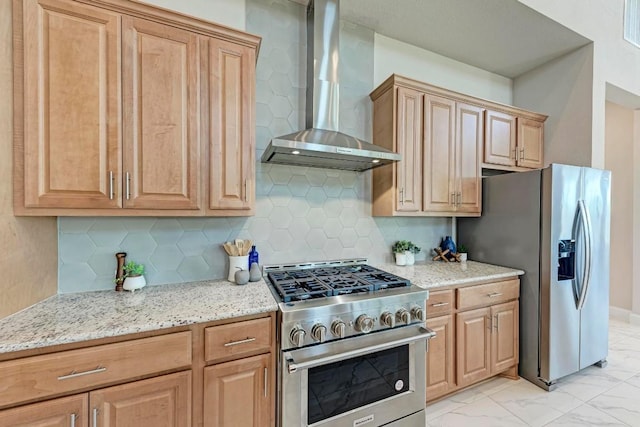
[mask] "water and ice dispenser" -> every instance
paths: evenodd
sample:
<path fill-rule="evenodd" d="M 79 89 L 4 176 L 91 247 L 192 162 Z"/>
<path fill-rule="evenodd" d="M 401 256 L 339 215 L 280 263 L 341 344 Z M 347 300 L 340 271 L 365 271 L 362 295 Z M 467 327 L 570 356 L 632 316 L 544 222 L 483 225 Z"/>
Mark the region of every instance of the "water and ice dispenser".
<path fill-rule="evenodd" d="M 575 239 L 570 239 L 568 240 L 559 240 L 558 257 L 558 280 L 570 280 L 575 278 Z"/>

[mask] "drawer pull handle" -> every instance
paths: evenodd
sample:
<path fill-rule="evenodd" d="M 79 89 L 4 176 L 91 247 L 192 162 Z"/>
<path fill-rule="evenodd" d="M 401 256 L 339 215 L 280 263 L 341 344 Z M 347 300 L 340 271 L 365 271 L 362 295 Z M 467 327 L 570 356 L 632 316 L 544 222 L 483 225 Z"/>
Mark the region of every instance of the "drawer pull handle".
<path fill-rule="evenodd" d="M 440 307 L 449 305 L 449 302 L 439 302 L 441 303 L 437 303 L 430 305 L 433 307 Z"/>
<path fill-rule="evenodd" d="M 70 427 L 76 427 L 76 420 L 77 414 L 74 413 L 70 415 Z"/>
<path fill-rule="evenodd" d="M 499 292 L 494 292 L 496 293 L 492 293 L 488 294 L 489 299 L 490 298 L 493 298 L 498 297 L 503 295 L 503 294 Z"/>
<path fill-rule="evenodd" d="M 248 337 L 248 338 L 241 340 L 229 342 L 224 344 L 225 347 L 228 347 L 243 344 L 252 342 L 256 340 L 256 338 L 254 337 Z"/>
<path fill-rule="evenodd" d="M 264 370 L 264 397 L 268 397 L 268 368 L 265 367 Z"/>
<path fill-rule="evenodd" d="M 98 408 L 94 408 L 93 411 L 93 426 L 91 427 L 98 427 Z"/>
<path fill-rule="evenodd" d="M 61 376 L 58 377 L 58 380 L 63 380 L 70 379 L 82 376 L 104 372 L 108 369 L 106 367 L 98 366 L 98 367 L 92 370 L 91 370 L 80 372 L 73 371 L 69 374 Z"/>

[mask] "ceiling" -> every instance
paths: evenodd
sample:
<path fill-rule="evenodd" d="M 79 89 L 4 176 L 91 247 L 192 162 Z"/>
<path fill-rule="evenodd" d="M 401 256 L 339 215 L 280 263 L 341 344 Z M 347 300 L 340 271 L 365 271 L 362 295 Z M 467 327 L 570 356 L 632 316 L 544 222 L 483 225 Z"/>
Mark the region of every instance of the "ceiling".
<path fill-rule="evenodd" d="M 396 39 L 509 78 L 514 78 L 521 74 L 589 43 L 587 39 L 515 0 L 340 0 L 341 19 L 367 27 L 385 36 Z"/>

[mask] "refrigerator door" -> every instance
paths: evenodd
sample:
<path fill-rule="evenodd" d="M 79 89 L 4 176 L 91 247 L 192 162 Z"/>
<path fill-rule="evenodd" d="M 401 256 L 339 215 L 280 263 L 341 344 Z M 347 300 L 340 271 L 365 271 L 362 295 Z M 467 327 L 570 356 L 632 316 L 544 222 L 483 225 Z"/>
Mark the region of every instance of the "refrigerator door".
<path fill-rule="evenodd" d="M 610 216 L 610 187 L 611 173 L 607 171 L 588 168 L 583 168 L 584 184 L 583 195 L 584 205 L 591 221 L 591 253 L 587 255 L 590 260 L 590 274 L 581 311 L 580 348 L 579 369 L 583 368 L 606 359 L 608 351 L 609 284 Z"/>
<path fill-rule="evenodd" d="M 544 170 L 541 200 L 542 208 L 542 222 L 540 301 L 540 377 L 546 381 L 550 382 L 579 370 L 580 344 L 580 312 L 575 305 L 579 294 L 575 291 L 581 289 L 583 276 L 585 253 L 580 224 L 579 202 L 582 198 L 583 180 L 583 169 L 579 167 L 554 164 Z M 575 240 L 575 275 L 573 279 L 566 279 L 559 275 L 559 248 L 561 242 Z"/>

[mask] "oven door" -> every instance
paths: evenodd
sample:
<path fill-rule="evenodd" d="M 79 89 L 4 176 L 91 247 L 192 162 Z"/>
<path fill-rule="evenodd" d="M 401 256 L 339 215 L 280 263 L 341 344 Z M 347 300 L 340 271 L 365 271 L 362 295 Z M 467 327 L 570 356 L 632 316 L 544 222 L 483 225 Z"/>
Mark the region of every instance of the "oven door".
<path fill-rule="evenodd" d="M 427 345 L 425 341 L 434 336 L 434 332 L 420 325 L 411 325 L 404 327 L 317 345 L 306 348 L 284 352 L 281 362 L 281 376 L 282 392 L 280 404 L 280 426 L 285 427 L 318 426 L 344 427 L 381 426 L 406 417 L 421 427 L 425 425 L 424 410 L 426 398 L 426 383 L 425 370 Z M 396 425 L 413 426 L 413 423 L 399 421 Z"/>

